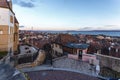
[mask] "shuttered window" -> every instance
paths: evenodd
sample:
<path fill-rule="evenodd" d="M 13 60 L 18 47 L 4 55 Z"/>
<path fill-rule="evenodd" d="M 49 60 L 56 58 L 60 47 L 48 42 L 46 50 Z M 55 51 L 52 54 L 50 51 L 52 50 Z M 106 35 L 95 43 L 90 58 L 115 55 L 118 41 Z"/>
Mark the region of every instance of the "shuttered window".
<path fill-rule="evenodd" d="M 13 16 L 10 16 L 10 22 L 13 23 Z"/>

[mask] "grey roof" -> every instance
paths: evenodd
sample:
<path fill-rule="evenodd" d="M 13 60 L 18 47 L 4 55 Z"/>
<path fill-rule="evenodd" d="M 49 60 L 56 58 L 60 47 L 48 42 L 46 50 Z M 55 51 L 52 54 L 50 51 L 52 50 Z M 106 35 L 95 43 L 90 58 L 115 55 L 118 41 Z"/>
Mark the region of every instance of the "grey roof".
<path fill-rule="evenodd" d="M 85 49 L 89 47 L 89 45 L 88 44 L 78 43 L 69 43 L 65 46 L 72 48 L 74 48 Z"/>
<path fill-rule="evenodd" d="M 19 73 L 21 72 L 17 70 L 9 65 L 5 64 L 1 63 L 3 64 L 0 64 L 0 80 L 26 80 L 23 74 L 21 73 Z"/>

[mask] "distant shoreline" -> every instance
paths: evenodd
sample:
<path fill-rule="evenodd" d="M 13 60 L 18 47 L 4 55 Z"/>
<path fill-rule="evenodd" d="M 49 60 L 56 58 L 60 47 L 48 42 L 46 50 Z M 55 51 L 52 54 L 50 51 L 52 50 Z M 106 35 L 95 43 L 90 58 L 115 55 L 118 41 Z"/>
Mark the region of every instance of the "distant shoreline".
<path fill-rule="evenodd" d="M 102 35 L 114 37 L 120 37 L 120 30 L 108 30 L 110 31 L 106 30 L 99 30 L 85 31 L 72 31 L 74 30 L 70 31 L 46 31 L 48 30 L 45 31 L 41 30 L 43 31 L 39 30 L 23 30 L 21 31 L 26 31 L 39 32 L 52 33 L 58 34 L 61 33 L 65 33 L 63 34 L 67 33 L 74 34 L 79 34 L 92 35 Z"/>
<path fill-rule="evenodd" d="M 53 32 L 51 31 L 56 32 L 90 32 L 94 31 L 101 32 L 120 32 L 120 30 L 20 30 L 23 31 L 38 31 L 42 32 L 40 31 L 45 32 Z"/>

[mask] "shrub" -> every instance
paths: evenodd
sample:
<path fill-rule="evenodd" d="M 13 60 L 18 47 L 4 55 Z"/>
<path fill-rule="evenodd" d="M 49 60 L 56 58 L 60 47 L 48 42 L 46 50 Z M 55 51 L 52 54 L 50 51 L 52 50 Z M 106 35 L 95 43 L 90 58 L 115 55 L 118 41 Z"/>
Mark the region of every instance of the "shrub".
<path fill-rule="evenodd" d="M 0 51 L 0 59 L 7 55 L 8 52 L 6 51 Z"/>
<path fill-rule="evenodd" d="M 100 75 L 104 77 L 119 78 L 120 78 L 120 72 L 118 72 L 106 67 L 103 67 L 101 70 L 101 71 Z"/>

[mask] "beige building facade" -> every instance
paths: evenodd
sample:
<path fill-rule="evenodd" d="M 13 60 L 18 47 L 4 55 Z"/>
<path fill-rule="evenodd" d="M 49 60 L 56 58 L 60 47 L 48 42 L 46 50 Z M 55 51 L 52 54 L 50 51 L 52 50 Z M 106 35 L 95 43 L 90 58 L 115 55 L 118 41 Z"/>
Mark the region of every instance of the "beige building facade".
<path fill-rule="evenodd" d="M 8 0 L 10 1 L 4 0 L 0 0 L 0 51 L 7 51 L 8 53 L 12 53 L 9 55 L 13 54 L 13 52 L 17 50 L 18 43 L 18 39 L 19 35 L 18 37 L 19 24 L 17 20 L 13 11 L 12 10 L 12 1 Z"/>

